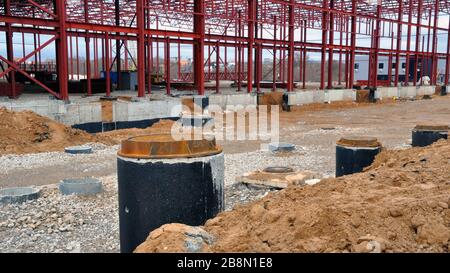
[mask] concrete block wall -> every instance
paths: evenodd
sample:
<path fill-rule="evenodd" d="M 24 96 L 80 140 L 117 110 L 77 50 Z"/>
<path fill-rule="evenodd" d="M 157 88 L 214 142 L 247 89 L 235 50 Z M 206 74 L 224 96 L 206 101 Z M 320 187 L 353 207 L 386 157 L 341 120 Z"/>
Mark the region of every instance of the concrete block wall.
<path fill-rule="evenodd" d="M 294 92 L 288 92 L 288 104 L 291 105 L 302 105 L 321 102 L 324 102 L 325 98 L 325 92 L 321 90 L 320 90 L 315 91 Z"/>
<path fill-rule="evenodd" d="M 152 101 L 130 102 L 125 105 L 127 106 L 120 105 L 119 102 L 114 104 L 114 109 L 118 109 L 113 112 L 119 115 L 114 117 L 114 121 L 134 121 L 160 118 L 178 116 L 181 114 L 182 109 L 181 104 L 181 100 L 172 100 L 166 101 L 160 100 L 162 101 Z"/>
<path fill-rule="evenodd" d="M 396 87 L 378 87 L 375 93 L 375 98 L 377 99 L 390 98 L 395 97 L 399 97 L 399 89 Z"/>
<path fill-rule="evenodd" d="M 84 103 L 80 102 L 67 104 L 61 101 L 55 100 L 47 100 L 49 101 L 13 102 L 0 102 L 0 107 L 5 107 L 9 110 L 18 111 L 30 110 L 35 112 L 40 115 L 45 116 L 70 126 L 72 125 L 98 122 L 102 122 L 102 106 L 100 102 L 88 102 Z M 181 100 L 162 100 L 160 101 L 151 101 L 127 102 L 117 101 L 113 102 L 113 121 L 134 121 L 170 117 L 180 115 L 181 111 Z"/>
<path fill-rule="evenodd" d="M 0 101 L 0 107 L 4 107 L 9 110 L 18 111 L 30 110 L 37 113 L 68 125 L 82 124 L 102 121 L 102 106 L 100 102 L 96 101 L 91 101 L 85 102 L 79 101 L 68 104 L 62 101 L 56 100 L 49 100 L 23 101 L 10 100 L 6 101 Z M 136 102 L 120 101 L 113 101 L 113 121 L 136 121 L 180 116 L 182 109 L 181 99 L 154 100 L 153 101 L 145 100 Z M 288 93 L 288 101 L 289 105 L 302 105 L 307 104 L 349 100 L 356 101 L 356 91 L 351 89 L 337 89 L 335 90 L 322 90 L 291 92 Z M 398 97 L 411 97 L 427 95 L 432 95 L 435 91 L 435 86 L 422 86 L 417 88 L 413 86 L 406 87 L 381 87 L 376 90 L 375 99 Z M 256 94 L 240 93 L 242 94 L 214 94 L 209 96 L 209 105 L 218 105 L 224 109 L 229 105 L 257 105 L 257 98 Z"/>
<path fill-rule="evenodd" d="M 52 112 L 48 113 L 52 116 L 52 118 L 67 125 L 81 124 L 88 123 L 97 122 L 102 120 L 102 110 L 101 103 L 73 103 L 71 104 L 66 104 L 59 108 L 57 112 Z"/>
<path fill-rule="evenodd" d="M 230 94 L 224 95 L 218 94 L 210 95 L 209 98 L 209 104 L 212 105 L 217 105 L 225 109 L 227 105 L 234 105 L 232 106 L 239 105 L 257 105 L 257 97 L 255 94 L 243 93 L 241 94 Z"/>
<path fill-rule="evenodd" d="M 402 98 L 412 98 L 416 96 L 417 96 L 417 88 L 414 86 L 401 86 L 403 87 L 399 87 L 399 97 Z"/>
<path fill-rule="evenodd" d="M 436 87 L 434 86 L 419 86 L 417 90 L 417 95 L 420 96 L 429 95 L 433 95 L 435 93 Z"/>
<path fill-rule="evenodd" d="M 325 102 L 342 101 L 352 101 L 356 100 L 356 94 L 355 90 L 351 89 L 334 89 L 332 90 L 325 90 L 325 96 L 324 100 Z"/>
<path fill-rule="evenodd" d="M 398 88 L 394 87 L 381 87 L 377 89 L 376 96 L 377 99 L 384 98 L 390 98 L 394 97 L 405 98 L 409 98 L 418 96 L 429 95 L 433 95 L 435 92 L 436 87 L 434 86 L 418 86 L 420 87 L 412 86 L 403 86 Z"/>
<path fill-rule="evenodd" d="M 335 90 L 317 90 L 311 91 L 289 92 L 288 95 L 288 105 L 301 105 L 315 103 L 320 103 L 338 101 L 356 101 L 356 94 L 355 90 L 351 89 L 339 89 Z"/>

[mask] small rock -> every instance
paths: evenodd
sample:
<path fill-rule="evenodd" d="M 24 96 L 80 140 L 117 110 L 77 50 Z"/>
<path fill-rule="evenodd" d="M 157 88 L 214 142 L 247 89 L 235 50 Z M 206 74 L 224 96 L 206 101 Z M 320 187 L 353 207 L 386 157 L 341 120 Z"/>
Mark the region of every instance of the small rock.
<path fill-rule="evenodd" d="M 448 209 L 449 207 L 449 205 L 447 203 L 443 202 L 439 202 L 438 205 L 444 209 Z"/>
<path fill-rule="evenodd" d="M 356 228 L 360 227 L 361 223 L 361 220 L 359 216 L 355 217 L 357 216 L 351 218 L 351 223 L 354 228 Z"/>
<path fill-rule="evenodd" d="M 416 229 L 421 226 L 425 224 L 426 222 L 426 220 L 424 216 L 420 215 L 416 215 L 411 218 L 411 226 L 415 229 Z"/>
<path fill-rule="evenodd" d="M 388 239 L 391 240 L 391 241 L 396 239 L 397 238 L 397 234 L 395 232 L 389 231 L 387 235 L 388 235 Z"/>
<path fill-rule="evenodd" d="M 396 208 L 392 208 L 388 210 L 390 211 L 389 212 L 390 216 L 395 217 L 393 218 L 399 217 L 403 215 L 403 213 L 400 209 Z"/>
<path fill-rule="evenodd" d="M 352 246 L 353 250 L 353 252 L 360 253 L 368 253 L 369 251 L 367 247 L 367 242 L 363 241 L 365 242 L 362 242 Z"/>
<path fill-rule="evenodd" d="M 369 241 L 367 244 L 366 248 L 370 250 L 368 251 L 371 253 L 380 253 L 382 252 L 382 248 L 380 243 L 377 241 Z"/>

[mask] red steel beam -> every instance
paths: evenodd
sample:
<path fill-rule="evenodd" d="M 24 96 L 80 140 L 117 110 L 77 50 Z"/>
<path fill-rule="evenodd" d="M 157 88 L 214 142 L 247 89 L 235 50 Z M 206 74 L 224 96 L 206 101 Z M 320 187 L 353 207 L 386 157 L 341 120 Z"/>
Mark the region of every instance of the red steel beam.
<path fill-rule="evenodd" d="M 289 41 L 288 56 L 288 73 L 287 86 L 287 90 L 288 92 L 293 91 L 294 87 L 294 20 L 295 22 L 294 13 L 294 9 L 293 5 L 289 5 L 289 22 L 288 37 Z M 290 0 L 291 4 L 293 4 L 295 0 Z"/>
<path fill-rule="evenodd" d="M 143 7 L 143 0 L 137 0 L 136 11 L 137 23 L 137 27 L 139 31 L 138 36 L 138 61 L 137 74 L 138 80 L 137 78 L 138 86 L 138 97 L 145 97 L 145 23 L 144 25 L 145 17 L 145 11 Z"/>

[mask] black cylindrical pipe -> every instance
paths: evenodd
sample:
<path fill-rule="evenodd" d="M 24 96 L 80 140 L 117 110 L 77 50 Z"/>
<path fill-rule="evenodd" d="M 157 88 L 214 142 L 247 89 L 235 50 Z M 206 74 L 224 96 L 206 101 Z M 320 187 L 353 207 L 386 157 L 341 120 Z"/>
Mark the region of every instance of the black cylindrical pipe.
<path fill-rule="evenodd" d="M 426 125 L 417 125 L 412 131 L 412 147 L 423 147 L 428 146 L 441 139 L 448 139 L 448 135 L 449 127 L 445 125 L 436 125 L 432 126 Z"/>
<path fill-rule="evenodd" d="M 133 154 L 133 158 L 126 157 L 126 152 L 119 153 L 117 161 L 118 175 L 120 234 L 120 248 L 122 253 L 130 253 L 140 244 L 145 241 L 150 232 L 167 223 L 181 223 L 194 226 L 202 225 L 209 219 L 214 217 L 223 210 L 224 202 L 223 184 L 224 180 L 224 160 L 223 153 L 194 157 L 196 155 L 186 155 L 186 157 L 178 158 L 140 159 Z M 152 144 L 154 148 L 149 148 L 152 153 L 156 146 Z"/>
<path fill-rule="evenodd" d="M 444 86 L 441 87 L 441 91 L 440 95 L 442 96 L 446 96 L 448 92 L 447 88 L 448 87 L 444 85 Z"/>
<path fill-rule="evenodd" d="M 284 93 L 282 99 L 283 99 L 282 108 L 283 111 L 290 112 L 291 110 L 291 108 L 289 104 L 289 95 L 288 93 Z"/>
<path fill-rule="evenodd" d="M 377 154 L 379 154 L 381 150 L 381 145 L 376 138 L 364 137 L 350 137 L 346 138 L 343 138 L 337 142 L 336 149 L 336 177 L 338 177 L 363 171 L 364 168 L 370 166 L 373 162 Z"/>

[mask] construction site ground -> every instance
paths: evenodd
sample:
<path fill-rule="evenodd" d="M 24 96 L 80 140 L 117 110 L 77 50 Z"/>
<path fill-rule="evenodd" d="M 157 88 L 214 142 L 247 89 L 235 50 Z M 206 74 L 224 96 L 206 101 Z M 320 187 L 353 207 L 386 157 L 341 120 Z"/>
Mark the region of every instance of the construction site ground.
<path fill-rule="evenodd" d="M 19 148 L 2 144 L 5 139 L 2 135 L 0 141 L 0 188 L 20 186 L 45 186 L 41 199 L 19 205 L 0 206 L 0 252 L 119 252 L 118 230 L 116 156 L 121 138 L 143 133 L 143 130 L 130 130 L 126 132 L 112 132 L 94 136 L 80 132 L 75 132 L 52 124 L 45 120 L 39 120 L 43 125 L 41 134 L 33 135 L 34 138 L 49 138 L 48 128 L 61 130 L 59 146 L 53 145 L 50 152 L 45 152 L 45 144 L 35 152 L 26 141 L 22 143 L 23 147 Z M 335 168 L 335 143 L 341 136 L 356 135 L 368 135 L 377 137 L 384 146 L 390 149 L 405 149 L 410 147 L 411 137 L 411 130 L 415 125 L 425 123 L 450 124 L 450 97 L 434 97 L 430 100 L 400 101 L 386 101 L 376 104 L 358 104 L 351 102 L 296 107 L 290 112 L 280 112 L 280 141 L 294 143 L 298 149 L 291 154 L 273 154 L 267 151 L 261 150 L 261 142 L 218 142 L 224 146 L 225 160 L 225 195 L 226 209 L 230 210 L 237 205 L 260 199 L 269 193 L 272 189 L 254 189 L 235 182 L 235 177 L 251 171 L 271 166 L 290 166 L 297 170 L 307 170 L 317 172 L 326 177 L 333 177 Z M 97 177 L 103 181 L 104 192 L 94 197 L 60 196 L 56 185 L 62 178 Z M 70 155 L 63 152 L 64 147 L 71 143 L 70 139 L 75 134 L 77 144 L 90 143 L 94 149 L 94 153 L 87 155 Z M 20 140 L 26 133 L 13 136 Z M 23 122 L 33 122 L 25 118 Z"/>

